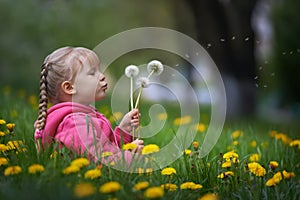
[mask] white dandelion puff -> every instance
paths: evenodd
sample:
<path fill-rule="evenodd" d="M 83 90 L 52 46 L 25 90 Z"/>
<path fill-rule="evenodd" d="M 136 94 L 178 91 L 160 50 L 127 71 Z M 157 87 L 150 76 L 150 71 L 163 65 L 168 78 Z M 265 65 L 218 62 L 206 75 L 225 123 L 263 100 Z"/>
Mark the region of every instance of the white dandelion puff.
<path fill-rule="evenodd" d="M 157 75 L 159 75 L 163 72 L 164 68 L 163 64 L 160 61 L 156 60 L 152 60 L 152 61 L 148 63 L 147 68 L 148 72 L 150 73 L 148 77 L 149 78 L 153 73 Z"/>
<path fill-rule="evenodd" d="M 133 101 L 133 77 L 137 76 L 139 73 L 139 68 L 137 66 L 133 65 L 130 65 L 126 67 L 125 70 L 125 74 L 129 79 L 130 77 L 130 99 L 131 109 L 133 109 L 134 102 Z"/>
<path fill-rule="evenodd" d="M 137 84 L 138 86 L 144 88 L 148 87 L 150 83 L 150 82 L 149 78 L 145 77 L 140 77 L 139 79 L 138 77 Z"/>
<path fill-rule="evenodd" d="M 133 65 L 130 65 L 126 67 L 125 70 L 125 75 L 129 78 L 136 77 L 139 73 L 139 68 L 137 66 Z"/>

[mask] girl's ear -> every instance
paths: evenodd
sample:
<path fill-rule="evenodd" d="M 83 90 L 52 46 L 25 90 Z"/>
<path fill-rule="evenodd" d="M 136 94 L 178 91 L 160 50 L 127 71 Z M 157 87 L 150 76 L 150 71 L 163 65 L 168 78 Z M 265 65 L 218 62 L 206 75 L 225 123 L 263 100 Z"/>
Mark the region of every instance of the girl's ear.
<path fill-rule="evenodd" d="M 63 83 L 62 81 L 61 87 L 64 93 L 71 95 L 76 93 L 76 91 L 74 87 L 70 81 L 64 81 Z"/>

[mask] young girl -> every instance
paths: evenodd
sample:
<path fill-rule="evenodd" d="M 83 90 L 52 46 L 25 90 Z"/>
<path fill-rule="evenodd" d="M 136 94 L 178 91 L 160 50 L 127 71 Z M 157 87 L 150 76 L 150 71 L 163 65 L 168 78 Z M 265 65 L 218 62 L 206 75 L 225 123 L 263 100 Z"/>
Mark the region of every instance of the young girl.
<path fill-rule="evenodd" d="M 113 130 L 109 121 L 90 104 L 96 101 L 102 100 L 106 95 L 106 91 L 108 87 L 105 77 L 99 70 L 99 66 L 100 62 L 96 54 L 91 50 L 81 47 L 64 47 L 54 51 L 54 52 L 47 56 L 41 68 L 40 85 L 39 116 L 35 124 L 35 138 L 39 152 L 41 146 L 43 149 L 48 145 L 54 142 L 58 142 L 60 148 L 65 147 L 74 152 L 80 155 L 86 154 L 92 160 L 97 161 L 101 158 L 102 153 L 109 152 L 113 155 L 109 162 L 119 160 L 123 155 L 129 163 L 132 157 L 130 152 L 121 153 L 120 149 L 122 144 L 133 142 L 137 147 L 133 152 L 141 152 L 143 145 L 143 141 L 138 139 L 132 142 L 132 136 L 130 135 L 131 129 L 139 124 L 139 113 L 137 109 L 132 110 L 125 115 L 119 125 Z M 49 99 L 53 106 L 47 110 L 47 103 Z"/>

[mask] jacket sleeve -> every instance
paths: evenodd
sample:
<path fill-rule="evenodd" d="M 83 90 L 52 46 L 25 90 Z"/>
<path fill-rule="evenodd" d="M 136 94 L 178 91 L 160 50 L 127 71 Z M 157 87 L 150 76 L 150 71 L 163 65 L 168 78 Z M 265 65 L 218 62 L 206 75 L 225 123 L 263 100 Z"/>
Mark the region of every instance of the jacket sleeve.
<path fill-rule="evenodd" d="M 133 138 L 131 134 L 126 131 L 122 130 L 119 126 L 117 126 L 114 131 L 114 136 L 115 134 L 116 139 L 118 142 L 119 146 L 123 145 L 122 144 L 122 143 L 127 144 L 125 143 L 129 143 L 133 141 Z M 123 138 L 123 143 L 122 141 Z"/>

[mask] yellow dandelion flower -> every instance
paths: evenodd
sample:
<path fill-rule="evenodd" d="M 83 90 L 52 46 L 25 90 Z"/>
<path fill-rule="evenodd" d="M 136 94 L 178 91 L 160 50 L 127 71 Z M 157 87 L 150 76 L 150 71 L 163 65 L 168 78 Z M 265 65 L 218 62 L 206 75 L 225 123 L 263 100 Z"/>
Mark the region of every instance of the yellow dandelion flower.
<path fill-rule="evenodd" d="M 268 180 L 267 179 L 266 186 L 268 186 L 268 187 L 277 185 L 282 179 L 282 175 L 281 172 L 277 172 L 277 173 L 273 175 L 273 177 Z"/>
<path fill-rule="evenodd" d="M 136 144 L 132 143 L 128 143 L 123 145 L 123 150 L 133 150 L 137 148 L 138 146 Z"/>
<path fill-rule="evenodd" d="M 199 142 L 195 141 L 192 143 L 192 145 L 195 151 L 196 150 L 197 151 L 199 147 Z"/>
<path fill-rule="evenodd" d="M 227 161 L 221 164 L 223 165 L 220 167 L 225 168 L 230 168 L 231 166 L 231 161 Z"/>
<path fill-rule="evenodd" d="M 15 124 L 13 123 L 9 123 L 5 125 L 7 126 L 5 127 L 7 127 L 9 131 L 13 131 L 15 126 Z"/>
<path fill-rule="evenodd" d="M 231 151 L 230 151 L 224 154 L 223 157 L 224 159 L 229 160 L 233 158 L 238 158 L 239 157 L 237 153 L 236 154 L 234 150 L 233 150 Z"/>
<path fill-rule="evenodd" d="M 234 176 L 234 173 L 231 171 L 227 171 L 225 172 L 224 172 L 218 175 L 217 178 L 221 178 L 221 179 L 225 178 L 229 176 Z"/>
<path fill-rule="evenodd" d="M 255 153 L 256 154 L 252 154 L 249 158 L 250 161 L 253 162 L 258 161 L 260 157 L 259 154 Z"/>
<path fill-rule="evenodd" d="M 168 116 L 167 113 L 163 112 L 165 113 L 159 113 L 157 116 L 158 120 L 166 120 Z"/>
<path fill-rule="evenodd" d="M 275 169 L 279 166 L 278 162 L 274 161 L 270 161 L 269 166 L 271 169 Z"/>
<path fill-rule="evenodd" d="M 257 144 L 258 143 L 254 140 L 249 143 L 249 144 L 252 148 L 256 148 Z"/>
<path fill-rule="evenodd" d="M 244 133 L 240 130 L 237 130 L 233 132 L 232 133 L 231 135 L 232 139 L 237 139 L 237 138 L 242 136 L 243 134 Z"/>
<path fill-rule="evenodd" d="M 151 168 L 146 168 L 146 173 L 147 175 L 151 175 L 153 171 L 153 169 Z"/>
<path fill-rule="evenodd" d="M 4 157 L 0 157 L 0 166 L 3 166 L 8 164 L 8 159 Z"/>
<path fill-rule="evenodd" d="M 218 198 L 217 194 L 209 193 L 208 193 L 204 195 L 197 199 L 200 200 L 218 200 Z"/>
<path fill-rule="evenodd" d="M 165 183 L 167 184 L 162 184 L 161 187 L 165 190 L 166 190 L 170 192 L 175 191 L 177 189 L 177 185 L 175 184 L 169 183 Z"/>
<path fill-rule="evenodd" d="M 2 131 L 0 131 L 0 137 L 2 137 L 6 135 L 6 133 Z"/>
<path fill-rule="evenodd" d="M 281 140 L 284 144 L 290 144 L 291 140 L 292 141 L 286 134 L 282 133 L 278 133 L 275 135 L 275 139 L 277 140 Z"/>
<path fill-rule="evenodd" d="M 266 185 L 267 186 L 269 187 L 274 186 L 277 184 L 275 180 L 276 179 L 271 178 L 267 180 Z"/>
<path fill-rule="evenodd" d="M 240 143 L 236 140 L 234 142 L 233 140 L 233 145 L 236 146 Z"/>
<path fill-rule="evenodd" d="M 291 147 L 296 146 L 297 146 L 299 150 L 300 148 L 300 140 L 294 140 L 290 142 L 289 145 L 289 146 L 293 146 Z"/>
<path fill-rule="evenodd" d="M 119 120 L 123 117 L 123 113 L 121 112 L 115 112 L 114 111 L 113 116 L 115 120 Z"/>
<path fill-rule="evenodd" d="M 136 168 L 136 173 L 141 174 L 145 173 L 144 172 L 144 169 L 142 168 Z"/>
<path fill-rule="evenodd" d="M 101 177 L 102 173 L 100 169 L 98 168 L 94 168 L 96 169 L 92 169 L 85 172 L 84 177 L 86 179 L 93 179 L 91 180 Z"/>
<path fill-rule="evenodd" d="M 96 189 L 92 184 L 88 183 L 77 183 L 79 184 L 75 185 L 74 190 L 74 195 L 78 198 L 82 198 L 87 197 L 93 195 L 96 191 Z"/>
<path fill-rule="evenodd" d="M 68 174 L 76 173 L 80 171 L 80 168 L 78 166 L 74 165 L 71 165 L 69 166 L 64 169 L 63 169 L 62 173 L 67 175 Z"/>
<path fill-rule="evenodd" d="M 0 119 L 0 125 L 2 125 L 6 124 L 6 121 L 2 119 Z"/>
<path fill-rule="evenodd" d="M 203 187 L 201 184 L 196 184 L 193 182 L 184 182 L 186 183 L 182 183 L 180 186 L 181 191 L 182 190 L 189 189 L 193 190 L 200 189 Z"/>
<path fill-rule="evenodd" d="M 190 149 L 186 149 L 184 152 L 184 154 L 189 156 L 190 154 L 191 156 L 192 151 Z"/>
<path fill-rule="evenodd" d="M 266 171 L 259 163 L 255 162 L 250 162 L 252 163 L 248 163 L 248 167 L 250 172 L 257 176 L 264 176 L 266 173 Z"/>
<path fill-rule="evenodd" d="M 170 167 L 166 168 L 164 168 L 161 172 L 162 175 L 169 175 L 169 176 L 173 174 L 176 174 L 176 170 L 174 168 Z"/>
<path fill-rule="evenodd" d="M 74 160 L 73 160 L 70 165 L 73 166 L 78 166 L 76 167 L 81 168 L 89 165 L 89 160 L 86 158 L 78 158 Z"/>
<path fill-rule="evenodd" d="M 0 151 L 3 152 L 8 150 L 8 147 L 6 145 L 2 144 L 0 144 Z"/>
<path fill-rule="evenodd" d="M 22 168 L 19 166 L 9 166 L 11 167 L 7 167 L 4 171 L 4 175 L 7 176 L 14 175 L 18 174 L 22 172 Z"/>
<path fill-rule="evenodd" d="M 161 149 L 158 148 L 160 147 L 155 144 L 148 144 L 150 145 L 145 145 L 142 151 L 142 153 L 143 155 L 148 154 L 155 153 L 153 152 L 157 152 Z"/>
<path fill-rule="evenodd" d="M 195 184 L 194 187 L 190 188 L 193 190 L 195 190 L 203 188 L 204 187 L 200 184 Z"/>
<path fill-rule="evenodd" d="M 278 172 L 273 175 L 273 179 L 278 183 L 282 180 L 282 176 L 281 172 Z"/>
<path fill-rule="evenodd" d="M 120 190 L 121 188 L 121 186 L 118 182 L 114 181 L 109 181 L 111 182 L 107 182 L 100 186 L 99 191 L 104 194 L 107 194 L 115 192 Z"/>
<path fill-rule="evenodd" d="M 24 146 L 23 141 L 19 140 L 12 140 L 14 141 L 9 141 L 6 146 L 7 146 L 7 150 L 17 150 L 17 152 L 24 152 L 26 151 L 26 147 L 25 149 Z"/>
<path fill-rule="evenodd" d="M 136 190 L 143 190 L 149 187 L 149 182 L 145 181 L 141 182 L 139 182 L 134 185 L 133 189 Z"/>
<path fill-rule="evenodd" d="M 205 132 L 206 130 L 206 125 L 202 123 L 197 123 L 199 124 L 195 124 L 194 127 L 197 132 Z"/>
<path fill-rule="evenodd" d="M 191 116 L 185 116 L 183 117 L 174 119 L 173 124 L 177 126 L 184 125 L 186 125 L 190 123 L 192 119 Z"/>
<path fill-rule="evenodd" d="M 43 165 L 38 164 L 34 164 L 28 167 L 28 171 L 30 174 L 34 174 L 44 172 L 45 169 Z"/>
<path fill-rule="evenodd" d="M 295 177 L 295 173 L 293 172 L 288 172 L 285 170 L 282 172 L 285 179 L 289 179 L 293 177 Z"/>
<path fill-rule="evenodd" d="M 144 196 L 147 198 L 159 198 L 164 196 L 164 192 L 163 188 L 159 187 L 152 187 L 148 188 L 144 193 Z"/>
<path fill-rule="evenodd" d="M 106 152 L 102 152 L 101 156 L 104 158 L 105 157 L 112 156 L 113 154 L 113 153 L 109 151 L 104 151 Z"/>

